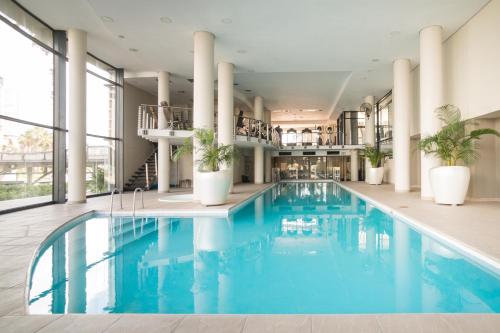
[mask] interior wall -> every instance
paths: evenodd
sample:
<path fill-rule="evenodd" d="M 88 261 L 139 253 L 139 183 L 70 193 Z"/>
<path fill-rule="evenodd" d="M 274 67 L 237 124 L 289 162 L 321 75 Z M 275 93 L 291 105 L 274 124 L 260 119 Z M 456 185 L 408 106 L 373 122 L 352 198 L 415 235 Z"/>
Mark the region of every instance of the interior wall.
<path fill-rule="evenodd" d="M 138 106 L 145 103 L 150 104 L 157 104 L 157 98 L 153 95 L 135 87 L 129 84 L 125 83 L 124 88 L 124 133 L 123 137 L 124 157 L 124 181 L 126 182 L 154 150 L 154 144 L 142 138 L 137 135 L 137 114 Z"/>
<path fill-rule="evenodd" d="M 491 113 L 500 110 L 500 67 L 500 45 L 497 32 L 500 31 L 500 0 L 493 0 L 449 38 L 443 42 L 444 84 L 444 103 L 453 104 L 460 108 L 465 119 L 474 119 Z M 471 168 L 471 182 L 468 195 L 473 198 L 500 198 L 500 140 L 492 137 L 484 137 L 479 143 L 480 158 Z M 415 147 L 420 134 L 420 120 L 419 65 L 412 71 L 413 113 L 410 120 L 411 150 L 411 164 L 410 171 L 412 187 L 420 187 L 420 153 Z M 479 125 L 483 127 L 499 127 L 499 118 L 491 120 L 480 119 Z"/>

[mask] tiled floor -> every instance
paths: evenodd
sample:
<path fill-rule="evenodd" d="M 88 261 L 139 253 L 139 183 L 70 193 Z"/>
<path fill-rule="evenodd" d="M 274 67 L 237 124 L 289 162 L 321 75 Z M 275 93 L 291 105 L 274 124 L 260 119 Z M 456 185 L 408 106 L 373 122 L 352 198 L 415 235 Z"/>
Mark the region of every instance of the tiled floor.
<path fill-rule="evenodd" d="M 109 197 L 91 198 L 86 204 L 68 205 L 53 205 L 0 216 L 0 332 L 178 332 L 500 332 L 500 315 L 443 315 L 439 314 L 397 315 L 322 315 L 315 316 L 259 315 L 240 316 L 236 315 L 188 315 L 184 316 L 170 315 L 25 315 L 24 296 L 27 269 L 32 256 L 37 247 L 49 233 L 66 221 L 90 210 L 109 210 Z M 469 203 L 461 207 L 438 206 L 418 199 L 418 193 L 396 194 L 389 185 L 371 186 L 360 183 L 344 183 L 344 185 L 381 203 L 387 210 L 402 214 L 418 222 L 422 226 L 433 229 L 485 254 L 500 263 L 500 203 Z M 227 205 L 207 208 L 197 204 L 187 203 L 159 203 L 158 198 L 164 196 L 151 192 L 145 193 L 145 209 L 139 209 L 137 214 L 146 213 L 190 214 L 202 211 L 217 215 L 225 215 L 230 208 L 263 190 L 266 186 L 245 185 L 237 186 Z M 124 197 L 125 214 L 132 205 L 132 195 L 127 193 Z M 115 200 L 115 214 L 121 213 Z"/>

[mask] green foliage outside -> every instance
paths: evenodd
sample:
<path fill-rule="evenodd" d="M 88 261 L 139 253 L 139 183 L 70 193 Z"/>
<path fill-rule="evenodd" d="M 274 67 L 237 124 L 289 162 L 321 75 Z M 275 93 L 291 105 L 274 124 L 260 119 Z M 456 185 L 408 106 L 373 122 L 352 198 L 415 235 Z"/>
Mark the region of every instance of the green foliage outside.
<path fill-rule="evenodd" d="M 442 121 L 444 125 L 439 132 L 434 135 L 424 138 L 419 143 L 419 149 L 425 152 L 425 154 L 431 154 L 437 156 L 449 166 L 454 166 L 461 161 L 467 165 L 472 163 L 479 158 L 476 142 L 484 135 L 490 134 L 500 137 L 500 133 L 494 129 L 486 128 L 477 129 L 469 131 L 469 127 L 476 123 L 472 120 L 462 120 L 461 112 L 456 106 L 447 104 L 438 108 L 435 112 L 438 119 Z"/>
<path fill-rule="evenodd" d="M 35 185 L 17 184 L 13 184 L 11 185 L 0 185 L 0 201 L 16 199 L 33 197 L 51 195 L 52 193 L 52 184 L 39 184 Z"/>
<path fill-rule="evenodd" d="M 104 168 L 100 167 L 98 167 L 93 170 L 92 175 L 90 180 L 86 182 L 86 187 L 89 192 L 94 193 L 100 193 L 107 192 L 108 190 L 108 185 L 105 179 L 105 175 Z"/>

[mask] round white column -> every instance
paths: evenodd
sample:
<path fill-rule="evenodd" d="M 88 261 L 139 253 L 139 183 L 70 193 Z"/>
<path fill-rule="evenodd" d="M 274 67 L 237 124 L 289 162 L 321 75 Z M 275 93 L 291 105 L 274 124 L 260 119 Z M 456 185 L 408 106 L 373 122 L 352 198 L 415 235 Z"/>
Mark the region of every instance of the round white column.
<path fill-rule="evenodd" d="M 412 105 L 411 72 L 411 64 L 409 59 L 396 59 L 393 64 L 393 98 L 394 112 L 393 135 L 393 147 L 395 192 L 410 192 L 410 117 Z"/>
<path fill-rule="evenodd" d="M 358 151 L 356 150 L 351 150 L 350 153 L 351 160 L 350 164 L 351 170 L 350 168 L 351 177 L 351 181 L 358 181 L 358 168 L 359 170 L 358 161 Z"/>
<path fill-rule="evenodd" d="M 214 34 L 204 31 L 199 31 L 194 33 L 194 54 L 193 109 L 193 127 L 196 129 L 213 129 L 214 123 Z M 197 160 L 201 157 L 199 152 L 197 153 L 198 144 L 195 139 L 193 157 L 194 161 L 193 166 L 193 200 L 199 200 L 200 194 L 203 189 L 198 188 L 197 184 L 198 170 Z"/>
<path fill-rule="evenodd" d="M 168 139 L 164 138 L 160 138 L 158 141 L 158 193 L 165 193 L 169 191 L 170 185 L 170 145 Z M 163 102 L 167 102 L 167 105 L 170 105 L 169 74 L 168 72 L 162 71 L 158 73 L 158 106 Z M 166 129 L 168 126 L 168 120 L 165 114 L 170 114 L 170 110 L 163 110 L 162 108 L 158 108 L 158 129 Z"/>
<path fill-rule="evenodd" d="M 264 184 L 264 150 L 262 145 L 259 142 L 254 149 L 254 184 Z M 257 120 L 263 120 L 264 106 L 262 97 L 256 96 L 254 100 L 254 118 Z"/>
<path fill-rule="evenodd" d="M 68 29 L 68 58 L 69 86 L 68 135 L 68 203 L 81 203 L 86 201 L 86 129 L 86 68 L 87 46 L 87 36 L 86 32 L 76 29 Z"/>
<path fill-rule="evenodd" d="M 372 105 L 372 112 L 370 115 L 370 117 L 365 119 L 365 129 L 364 144 L 366 145 L 375 146 L 375 117 L 376 119 L 375 110 L 375 100 L 374 96 L 366 96 L 364 99 L 364 103 L 368 103 Z M 372 168 L 368 158 L 365 158 L 365 175 L 367 174 L 369 168 Z M 368 178 L 365 176 L 365 182 L 368 182 Z"/>
<path fill-rule="evenodd" d="M 233 64 L 224 62 L 218 63 L 218 128 L 218 144 L 230 145 L 234 145 L 234 119 L 233 115 L 234 105 L 233 91 L 234 87 L 233 82 Z M 233 191 L 233 164 L 225 166 L 230 171 L 231 177 L 230 193 Z"/>
<path fill-rule="evenodd" d="M 431 26 L 421 30 L 420 35 L 420 133 L 422 138 L 434 134 L 440 129 L 441 125 L 434 112 L 436 108 L 440 107 L 443 103 L 443 59 L 442 36 L 442 27 L 438 26 Z M 426 156 L 422 151 L 421 156 L 421 199 L 433 199 L 433 194 L 430 182 L 429 173 L 431 169 L 440 165 L 439 161 L 436 157 L 429 155 Z"/>
<path fill-rule="evenodd" d="M 272 157 L 271 152 L 270 150 L 266 150 L 264 154 L 265 158 L 265 181 L 266 183 L 270 183 L 272 180 Z"/>

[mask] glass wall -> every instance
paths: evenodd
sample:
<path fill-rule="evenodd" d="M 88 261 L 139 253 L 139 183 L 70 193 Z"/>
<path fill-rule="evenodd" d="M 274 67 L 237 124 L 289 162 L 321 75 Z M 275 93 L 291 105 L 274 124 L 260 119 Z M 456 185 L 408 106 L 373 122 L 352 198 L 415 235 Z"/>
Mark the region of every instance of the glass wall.
<path fill-rule="evenodd" d="M 392 93 L 389 93 L 377 102 L 377 112 L 376 116 L 377 126 L 377 141 L 380 143 L 388 143 L 392 141 L 393 112 Z"/>
<path fill-rule="evenodd" d="M 64 202 L 67 182 L 66 148 L 67 122 L 71 112 L 68 108 L 66 96 L 68 78 L 66 68 L 66 35 L 64 31 L 55 31 L 12 1 L 2 0 L 0 4 L 0 39 L 2 46 L 0 53 L 0 213 L 26 207 L 54 202 Z M 118 184 L 117 177 L 121 161 L 121 119 L 123 88 L 123 72 L 89 54 L 87 60 L 87 151 L 86 182 L 88 195 L 107 193 Z"/>
<path fill-rule="evenodd" d="M 274 167 L 279 169 L 281 180 L 324 180 L 328 179 L 343 180 L 347 180 L 349 175 L 348 173 L 350 156 L 279 156 L 274 159 Z"/>
<path fill-rule="evenodd" d="M 117 70 L 111 66 L 89 55 L 87 61 L 87 152 L 86 185 L 87 193 L 90 195 L 110 192 L 116 185 L 115 161 L 116 145 L 121 139 L 116 135 L 116 105 L 117 89 L 122 89 L 117 80 Z"/>
<path fill-rule="evenodd" d="M 54 132 L 61 130 L 54 127 L 54 53 L 52 49 L 52 30 L 33 17 L 26 13 L 11 1 L 1 1 L 0 6 L 0 39 L 2 43 L 2 49 L 0 53 L 0 211 L 53 201 L 53 153 L 54 147 L 53 142 Z"/>

